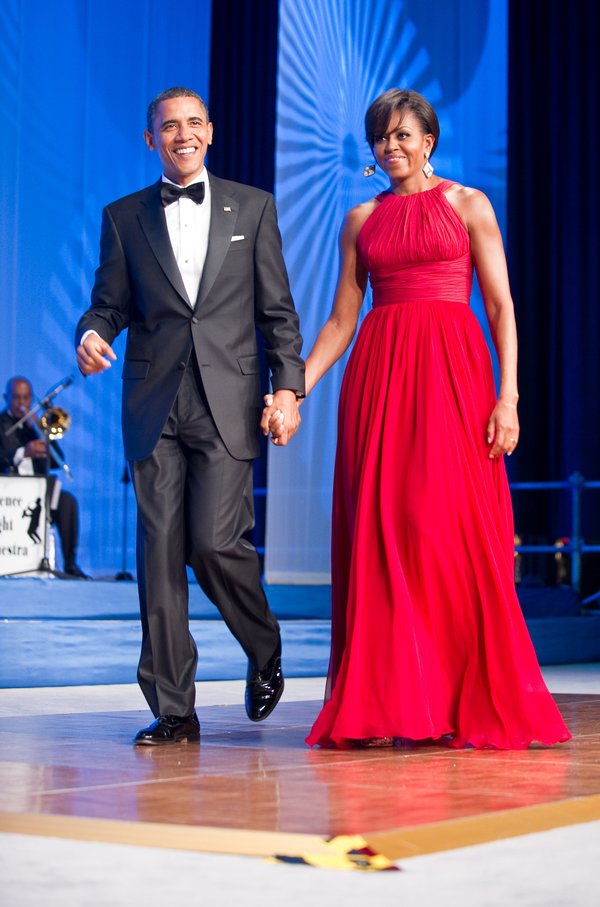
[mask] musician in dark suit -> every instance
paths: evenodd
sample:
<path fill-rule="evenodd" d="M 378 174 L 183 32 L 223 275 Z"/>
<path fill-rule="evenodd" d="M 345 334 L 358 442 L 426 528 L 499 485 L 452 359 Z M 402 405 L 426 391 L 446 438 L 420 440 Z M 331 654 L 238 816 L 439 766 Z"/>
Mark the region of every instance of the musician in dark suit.
<path fill-rule="evenodd" d="M 204 101 L 190 89 L 174 88 L 160 94 L 149 106 L 145 140 L 149 150 L 157 151 L 164 170 L 161 181 L 108 206 L 103 213 L 100 260 L 89 309 L 79 322 L 76 335 L 78 365 L 85 375 L 104 371 L 116 358 L 110 344 L 121 331 L 128 328 L 123 377 L 122 424 L 126 456 L 130 464 L 138 509 L 138 580 L 143 637 L 137 678 L 156 720 L 137 734 L 134 743 L 154 745 L 199 740 L 199 724 L 194 710 L 197 649 L 189 631 L 186 563 L 192 567 L 200 584 L 248 656 L 246 708 L 250 720 L 260 721 L 272 711 L 283 692 L 280 633 L 261 586 L 257 554 L 247 537 L 253 525 L 252 460 L 259 453 L 258 432 L 261 408 L 256 330 L 263 336 L 276 404 L 290 438 L 299 426 L 297 399 L 304 394 L 304 363 L 300 357 L 301 339 L 283 259 L 273 197 L 260 190 L 211 176 L 203 166 L 213 132 Z"/>
<path fill-rule="evenodd" d="M 53 441 L 51 445 L 27 422 L 14 431 L 8 432 L 32 408 L 33 394 L 31 383 L 24 376 L 14 376 L 8 380 L 4 396 L 8 407 L 0 414 L 0 473 L 7 475 L 37 475 L 48 476 L 49 470 L 60 468 L 60 464 L 52 455 L 53 448 L 64 459 L 60 447 Z M 59 534 L 64 563 L 64 574 L 81 579 L 89 579 L 76 562 L 78 539 L 78 505 L 74 496 L 63 488 L 60 493 L 56 508 L 50 511 L 51 520 Z"/>

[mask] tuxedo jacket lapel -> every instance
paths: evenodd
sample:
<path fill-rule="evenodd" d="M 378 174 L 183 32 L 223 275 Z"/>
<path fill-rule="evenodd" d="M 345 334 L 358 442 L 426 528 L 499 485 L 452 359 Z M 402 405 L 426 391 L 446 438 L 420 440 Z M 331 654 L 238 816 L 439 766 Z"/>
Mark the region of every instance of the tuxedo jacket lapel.
<path fill-rule="evenodd" d="M 209 293 L 220 270 L 231 243 L 231 239 L 234 233 L 239 207 L 238 202 L 232 197 L 221 190 L 218 181 L 209 174 L 211 194 L 211 217 L 208 248 L 195 308 L 200 306 Z"/>
<path fill-rule="evenodd" d="M 189 309 L 190 303 L 180 271 L 172 249 L 160 196 L 160 190 L 161 180 L 150 187 L 147 199 L 143 202 L 138 218 L 143 231 L 165 275 L 184 303 Z"/>

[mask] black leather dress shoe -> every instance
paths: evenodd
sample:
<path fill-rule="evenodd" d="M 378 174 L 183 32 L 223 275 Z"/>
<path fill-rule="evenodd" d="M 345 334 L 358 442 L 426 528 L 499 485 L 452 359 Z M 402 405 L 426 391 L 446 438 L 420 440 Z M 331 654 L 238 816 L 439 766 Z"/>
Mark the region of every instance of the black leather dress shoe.
<path fill-rule="evenodd" d="M 281 697 L 284 687 L 284 679 L 281 666 L 281 641 L 279 641 L 275 652 L 265 667 L 259 671 L 249 662 L 245 695 L 245 706 L 248 717 L 255 722 L 261 721 L 268 717 L 274 709 Z"/>
<path fill-rule="evenodd" d="M 68 576 L 80 579 L 87 580 L 91 579 L 89 576 L 85 574 L 77 564 L 73 562 L 65 565 L 64 574 Z"/>
<path fill-rule="evenodd" d="M 150 725 L 137 733 L 133 741 L 134 745 L 169 745 L 187 742 L 200 742 L 200 728 L 197 716 L 195 712 L 186 717 L 181 717 L 170 715 L 161 716 Z"/>

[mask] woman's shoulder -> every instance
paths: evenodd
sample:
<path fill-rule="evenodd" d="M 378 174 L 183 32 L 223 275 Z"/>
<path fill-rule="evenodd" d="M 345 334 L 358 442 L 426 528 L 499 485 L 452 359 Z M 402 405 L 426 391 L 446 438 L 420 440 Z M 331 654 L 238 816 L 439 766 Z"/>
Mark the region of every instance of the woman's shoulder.
<path fill-rule="evenodd" d="M 344 220 L 343 230 L 357 234 L 371 214 L 376 210 L 379 205 L 381 200 L 381 196 L 377 196 L 349 209 Z"/>
<path fill-rule="evenodd" d="M 448 179 L 446 179 L 441 182 L 449 185 L 443 189 L 447 195 L 469 202 L 471 202 L 480 198 L 486 199 L 485 195 L 481 190 L 464 185 L 456 181 Z"/>
<path fill-rule="evenodd" d="M 484 192 L 478 189 L 466 186 L 453 181 L 447 181 L 453 183 L 445 192 L 447 199 L 458 211 L 465 222 L 471 223 L 483 217 L 493 216 L 493 208 L 488 198 Z"/>

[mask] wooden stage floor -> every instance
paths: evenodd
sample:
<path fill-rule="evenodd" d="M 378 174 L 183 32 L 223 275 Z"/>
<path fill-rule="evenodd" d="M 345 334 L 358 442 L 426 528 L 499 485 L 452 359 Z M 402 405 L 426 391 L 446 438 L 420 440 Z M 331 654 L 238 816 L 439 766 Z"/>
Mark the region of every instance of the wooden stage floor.
<path fill-rule="evenodd" d="M 453 750 L 429 746 L 353 751 L 309 750 L 303 740 L 319 708 L 316 701 L 283 701 L 270 719 L 260 726 L 249 723 L 240 704 L 198 707 L 202 731 L 201 744 L 157 748 L 130 746 L 134 733 L 149 720 L 147 712 L 129 711 L 17 716 L 0 718 L 0 831 L 205 851 L 305 858 L 321 865 L 364 846 L 390 860 L 493 840 L 600 818 L 600 695 L 570 693 L 555 696 L 575 739 L 553 748 L 533 748 L 520 752 Z"/>

